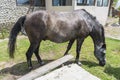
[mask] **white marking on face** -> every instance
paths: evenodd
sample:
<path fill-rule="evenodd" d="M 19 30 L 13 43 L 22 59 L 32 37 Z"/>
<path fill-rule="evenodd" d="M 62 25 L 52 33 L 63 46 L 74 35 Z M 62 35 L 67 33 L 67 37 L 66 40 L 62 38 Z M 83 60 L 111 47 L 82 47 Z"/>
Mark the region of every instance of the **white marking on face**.
<path fill-rule="evenodd" d="M 98 51 L 101 47 L 99 46 L 97 46 Z"/>
<path fill-rule="evenodd" d="M 106 53 L 106 50 L 104 50 L 103 53 Z"/>

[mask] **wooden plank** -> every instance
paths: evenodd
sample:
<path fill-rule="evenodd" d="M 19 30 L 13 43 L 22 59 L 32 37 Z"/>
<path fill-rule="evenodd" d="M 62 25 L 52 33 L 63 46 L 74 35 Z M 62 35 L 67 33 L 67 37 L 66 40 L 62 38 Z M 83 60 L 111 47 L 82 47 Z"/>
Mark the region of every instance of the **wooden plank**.
<path fill-rule="evenodd" d="M 16 80 L 32 80 L 43 75 L 44 74 L 50 71 L 64 63 L 73 58 L 73 56 L 71 55 L 67 55 L 63 57 L 54 61 L 43 66 L 37 69 L 32 71 L 29 73 L 18 79 Z"/>

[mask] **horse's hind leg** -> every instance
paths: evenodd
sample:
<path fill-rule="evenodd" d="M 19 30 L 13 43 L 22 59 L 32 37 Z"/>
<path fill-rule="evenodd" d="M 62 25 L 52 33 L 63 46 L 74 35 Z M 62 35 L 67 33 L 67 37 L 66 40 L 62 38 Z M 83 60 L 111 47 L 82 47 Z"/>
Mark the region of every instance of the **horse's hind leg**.
<path fill-rule="evenodd" d="M 73 39 L 69 41 L 66 52 L 65 51 L 64 55 L 67 55 L 69 50 L 71 49 L 73 42 L 74 44 L 75 39 Z"/>
<path fill-rule="evenodd" d="M 41 57 L 39 55 L 39 48 L 40 44 L 38 44 L 38 46 L 34 52 L 36 57 L 38 61 L 38 64 L 39 62 L 41 66 L 42 65 L 45 63 L 41 60 Z"/>
<path fill-rule="evenodd" d="M 28 67 L 30 71 L 33 67 L 32 66 L 31 58 L 33 54 L 33 53 L 37 47 L 38 43 L 30 43 L 30 46 L 27 52 L 26 51 L 26 55 L 28 66 Z"/>
<path fill-rule="evenodd" d="M 79 62 L 79 58 L 81 49 L 82 44 L 84 40 L 84 38 L 78 38 L 77 40 L 77 44 L 76 48 L 77 46 L 76 51 L 77 55 L 76 53 L 76 58 L 75 62 L 80 65 L 82 64 Z"/>

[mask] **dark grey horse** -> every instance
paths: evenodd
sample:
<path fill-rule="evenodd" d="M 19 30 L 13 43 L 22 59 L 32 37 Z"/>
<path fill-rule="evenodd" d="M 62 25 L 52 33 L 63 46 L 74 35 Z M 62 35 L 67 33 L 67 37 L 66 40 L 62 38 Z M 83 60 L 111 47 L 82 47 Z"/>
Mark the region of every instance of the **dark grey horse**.
<path fill-rule="evenodd" d="M 69 44 L 65 53 L 65 55 L 69 53 L 68 52 L 70 49 L 74 41 L 77 40 L 77 44 L 76 53 L 77 53 L 75 62 L 78 63 L 79 63 L 79 56 L 82 44 L 84 40 L 87 36 L 91 36 L 92 40 L 93 38 L 94 46 L 94 53 L 95 57 L 99 60 L 99 64 L 102 66 L 104 66 L 106 62 L 105 59 L 105 52 L 106 48 L 104 32 L 103 26 L 96 20 L 97 19 L 83 9 L 79 10 L 75 10 L 72 12 L 56 12 L 40 11 L 34 12 L 25 16 L 20 17 L 13 27 L 10 33 L 9 44 L 8 46 L 9 48 L 10 57 L 14 57 L 13 52 L 14 54 L 15 48 L 16 38 L 18 34 L 21 30 L 21 26 L 23 26 L 26 32 L 30 42 L 30 45 L 27 52 L 26 53 L 27 61 L 29 69 L 32 69 L 32 65 L 31 60 L 32 54 L 35 53 L 39 63 L 42 64 L 42 61 L 39 55 L 39 47 L 42 40 L 49 40 L 53 42 L 59 43 L 63 43 L 64 42 L 69 41 Z"/>

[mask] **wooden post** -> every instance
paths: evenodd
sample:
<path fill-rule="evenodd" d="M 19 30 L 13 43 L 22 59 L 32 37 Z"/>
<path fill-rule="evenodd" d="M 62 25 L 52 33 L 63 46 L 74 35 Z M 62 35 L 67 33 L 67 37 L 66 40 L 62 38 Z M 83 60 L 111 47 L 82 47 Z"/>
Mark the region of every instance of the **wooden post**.
<path fill-rule="evenodd" d="M 45 65 L 37 69 L 32 71 L 29 73 L 18 79 L 16 80 L 34 80 L 36 78 L 41 76 L 50 71 L 64 63 L 73 58 L 73 56 L 71 55 L 67 55 L 59 59 Z"/>
<path fill-rule="evenodd" d="M 34 8 L 34 2 L 36 1 L 32 0 L 29 0 L 30 3 L 29 8 L 27 12 L 28 15 L 30 11 L 33 12 Z"/>

